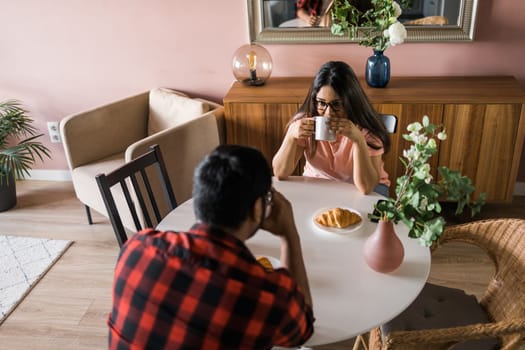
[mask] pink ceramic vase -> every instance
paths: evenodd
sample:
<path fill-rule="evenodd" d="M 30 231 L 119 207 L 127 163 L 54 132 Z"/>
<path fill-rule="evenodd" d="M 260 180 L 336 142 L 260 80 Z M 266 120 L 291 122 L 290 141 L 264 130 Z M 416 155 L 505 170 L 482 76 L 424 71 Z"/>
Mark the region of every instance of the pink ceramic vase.
<path fill-rule="evenodd" d="M 370 267 L 377 272 L 386 273 L 393 271 L 401 265 L 404 257 L 404 248 L 394 229 L 393 222 L 380 220 L 373 234 L 365 242 L 363 250 L 365 260 Z"/>

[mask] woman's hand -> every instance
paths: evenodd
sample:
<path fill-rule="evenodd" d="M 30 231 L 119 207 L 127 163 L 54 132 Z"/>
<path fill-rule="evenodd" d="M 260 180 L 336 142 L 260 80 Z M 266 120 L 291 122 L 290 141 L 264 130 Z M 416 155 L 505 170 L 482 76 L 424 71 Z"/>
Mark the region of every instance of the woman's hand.
<path fill-rule="evenodd" d="M 335 134 L 340 134 L 347 137 L 352 140 L 356 142 L 362 139 L 364 140 L 363 136 L 360 129 L 350 120 L 346 118 L 330 118 L 330 125 L 332 129 L 337 133 Z"/>
<path fill-rule="evenodd" d="M 287 134 L 292 137 L 296 139 L 303 138 L 307 138 L 313 135 L 315 131 L 315 122 L 313 118 L 306 117 L 297 120 L 290 125 Z"/>

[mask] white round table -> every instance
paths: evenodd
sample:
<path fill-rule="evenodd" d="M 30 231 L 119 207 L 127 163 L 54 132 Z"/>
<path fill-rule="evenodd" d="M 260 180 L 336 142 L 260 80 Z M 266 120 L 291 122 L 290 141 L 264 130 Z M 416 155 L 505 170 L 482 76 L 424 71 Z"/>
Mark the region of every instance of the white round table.
<path fill-rule="evenodd" d="M 367 266 L 363 258 L 362 249 L 365 240 L 375 229 L 376 224 L 369 221 L 367 214 L 373 210 L 373 204 L 383 197 L 377 194 L 365 195 L 360 194 L 354 185 L 336 181 L 305 177 L 292 177 L 281 181 L 274 179 L 273 184 L 275 188 L 286 196 L 292 204 L 297 227 L 300 234 L 304 258 L 314 304 L 315 328 L 314 334 L 305 345 L 312 346 L 332 343 L 348 339 L 365 332 L 392 319 L 404 310 L 418 295 L 427 279 L 430 269 L 430 252 L 428 248 L 420 246 L 416 240 L 409 238 L 407 229 L 403 224 L 396 225 L 396 230 L 405 247 L 405 257 L 401 266 L 393 272 L 386 274 L 376 272 Z M 313 219 L 316 213 L 323 209 L 340 206 L 357 210 L 363 218 L 363 224 L 356 230 L 345 233 L 328 232 L 315 225 Z M 195 221 L 191 199 L 179 206 L 164 218 L 157 228 L 161 230 L 187 230 Z M 262 230 L 245 243 L 255 255 L 280 256 L 280 239 Z"/>

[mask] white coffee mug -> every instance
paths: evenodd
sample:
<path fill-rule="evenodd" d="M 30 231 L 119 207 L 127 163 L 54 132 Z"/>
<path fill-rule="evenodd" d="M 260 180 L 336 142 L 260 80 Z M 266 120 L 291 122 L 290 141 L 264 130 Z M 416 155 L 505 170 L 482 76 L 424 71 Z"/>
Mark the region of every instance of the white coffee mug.
<path fill-rule="evenodd" d="M 336 135 L 334 130 L 330 128 L 330 121 L 329 123 L 330 117 L 316 116 L 315 119 L 315 138 L 316 140 L 325 141 L 335 141 L 336 139 Z"/>

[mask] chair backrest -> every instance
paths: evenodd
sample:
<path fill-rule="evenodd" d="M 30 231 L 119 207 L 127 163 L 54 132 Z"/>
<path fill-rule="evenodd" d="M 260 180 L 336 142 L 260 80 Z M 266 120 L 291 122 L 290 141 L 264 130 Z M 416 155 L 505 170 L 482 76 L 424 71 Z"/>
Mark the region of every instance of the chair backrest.
<path fill-rule="evenodd" d="M 495 321 L 501 321 L 515 319 L 525 319 L 525 219 L 489 219 L 465 224 L 447 227 L 439 241 L 440 245 L 449 241 L 456 241 L 465 242 L 476 245 L 483 249 L 494 262 L 496 269 L 495 273 L 480 301 L 486 310 Z M 518 339 L 507 339 L 506 342 L 520 341 Z"/>
<path fill-rule="evenodd" d="M 397 129 L 397 118 L 395 115 L 391 114 L 379 114 L 379 117 L 382 121 L 387 131 L 392 134 L 396 133 Z"/>
<path fill-rule="evenodd" d="M 158 145 L 153 145 L 147 153 L 128 162 L 122 166 L 107 174 L 100 174 L 95 177 L 100 191 L 119 245 L 120 247 L 127 241 L 127 234 L 117 207 L 111 188 L 120 183 L 121 190 L 124 195 L 127 207 L 133 219 L 137 231 L 147 227 L 153 227 L 153 215 L 158 223 L 162 218 L 159 209 L 158 201 L 152 189 L 152 183 L 159 180 L 168 208 L 171 210 L 177 207 L 177 204 L 170 180 Z M 132 191 L 128 186 L 130 182 L 132 186 Z M 159 175 L 154 179 L 153 174 Z M 141 217 L 136 209 L 140 210 Z M 155 171 L 152 175 L 151 171 Z"/>

